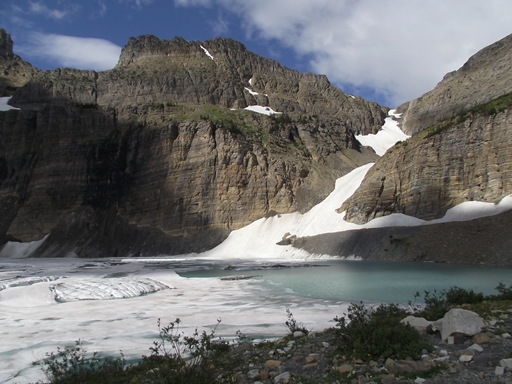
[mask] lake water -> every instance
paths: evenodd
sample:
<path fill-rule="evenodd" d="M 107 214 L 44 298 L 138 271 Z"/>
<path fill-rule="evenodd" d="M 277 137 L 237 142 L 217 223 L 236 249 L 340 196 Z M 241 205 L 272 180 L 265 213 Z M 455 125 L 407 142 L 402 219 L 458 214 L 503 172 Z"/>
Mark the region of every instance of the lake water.
<path fill-rule="evenodd" d="M 241 275 L 252 276 L 270 289 L 302 296 L 327 300 L 350 302 L 387 303 L 407 303 L 418 292 L 423 295 L 424 290 L 439 291 L 455 286 L 490 294 L 497 293 L 494 288 L 500 281 L 507 285 L 512 284 L 512 269 L 481 266 L 468 266 L 432 263 L 390 262 L 338 260 L 327 260 L 287 263 L 282 261 L 255 263 L 246 261 L 239 263 L 235 261 L 219 263 L 206 269 L 180 273 L 181 276 L 199 278 L 224 277 Z"/>
<path fill-rule="evenodd" d="M 100 351 L 104 354 L 115 356 L 121 349 L 128 359 L 135 359 L 149 352 L 149 348 L 158 335 L 156 324 L 160 317 L 164 325 L 178 317 L 182 320 L 182 330 L 189 334 L 196 328 L 210 330 L 219 317 L 222 321 L 217 333 L 227 338 L 235 336 L 237 330 L 254 338 L 278 337 L 285 334 L 286 308 L 290 308 L 296 319 L 310 329 L 319 330 L 334 325 L 333 318 L 343 314 L 350 303 L 362 300 L 367 303 L 390 302 L 407 303 L 417 291 L 446 289 L 455 285 L 491 294 L 498 283 L 512 284 L 512 269 L 436 264 L 326 260 L 203 260 L 195 258 L 150 259 L 104 259 L 90 260 L 68 259 L 0 259 L 0 379 L 0 383 L 30 383 L 44 378 L 39 368 L 32 366 L 32 362 L 43 358 L 47 352 L 55 351 L 58 346 L 73 346 L 76 339 L 82 339 L 89 351 Z M 147 294 L 148 282 L 153 286 L 170 287 Z M 241 275 L 253 277 L 239 280 L 227 278 Z"/>

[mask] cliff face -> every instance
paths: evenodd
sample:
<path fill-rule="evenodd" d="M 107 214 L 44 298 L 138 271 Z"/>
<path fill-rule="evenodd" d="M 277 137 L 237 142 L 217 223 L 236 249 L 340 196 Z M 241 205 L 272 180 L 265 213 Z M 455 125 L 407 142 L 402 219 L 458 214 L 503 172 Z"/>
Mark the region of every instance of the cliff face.
<path fill-rule="evenodd" d="M 459 70 L 446 74 L 441 82 L 432 90 L 419 98 L 403 104 L 397 108 L 397 112 L 402 113 L 401 127 L 404 132 L 411 135 L 420 131 L 442 120 L 453 117 L 462 111 L 468 110 L 476 106 L 487 103 L 502 95 L 512 93 L 512 34 L 481 50 L 471 57 Z"/>
<path fill-rule="evenodd" d="M 345 211 L 347 220 L 358 223 L 364 223 L 374 218 L 394 213 L 402 213 L 429 220 L 442 217 L 449 208 L 466 201 L 497 202 L 512 192 L 511 178 L 512 174 L 511 146 L 512 124 L 512 34 L 475 54 L 460 70 L 445 76 L 435 89 L 420 98 L 400 107 L 403 113 L 401 120 L 402 128 L 415 135 L 406 142 L 397 144 L 382 157 L 369 172 L 357 192 L 338 209 Z"/>
<path fill-rule="evenodd" d="M 109 256 L 171 254 L 208 249 L 222 241 L 230 231 L 266 215 L 308 209 L 332 191 L 335 179 L 355 168 L 377 158 L 373 151 L 360 147 L 353 134 L 374 132 L 382 123 L 386 110 L 373 103 L 348 96 L 330 85 L 325 77 L 293 71 L 246 51 L 242 45 L 231 40 L 219 39 L 202 43 L 190 43 L 178 38 L 164 42 L 152 36 L 143 36 L 128 42 L 115 69 L 103 72 L 62 69 L 43 72 L 33 69 L 24 73 L 25 82 L 17 82 L 10 76 L 0 79 L 0 84 L 14 95 L 10 103 L 22 109 L 0 113 L 0 243 L 8 240 L 33 241 L 47 236 L 38 256 Z M 240 109 L 256 103 L 286 113 L 269 117 Z M 21 59 L 7 55 L 0 57 L 0 65 L 11 66 Z M 23 68 L 33 68 L 23 61 Z"/>
<path fill-rule="evenodd" d="M 346 220 L 358 223 L 364 223 L 374 218 L 393 213 L 402 213 L 427 220 L 442 217 L 449 208 L 466 201 L 497 202 L 512 192 L 512 111 L 508 109 L 490 116 L 485 113 L 475 113 L 439 132 L 428 130 L 418 133 L 406 142 L 396 145 L 383 156 L 368 173 L 359 189 L 338 211 L 347 211 Z"/>

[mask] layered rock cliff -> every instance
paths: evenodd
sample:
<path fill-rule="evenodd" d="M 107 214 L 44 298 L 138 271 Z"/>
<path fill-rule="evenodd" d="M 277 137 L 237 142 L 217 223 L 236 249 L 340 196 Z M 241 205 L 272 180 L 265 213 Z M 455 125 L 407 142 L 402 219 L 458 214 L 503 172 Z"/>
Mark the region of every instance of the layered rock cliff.
<path fill-rule="evenodd" d="M 227 39 L 217 39 L 203 43 L 189 42 L 179 38 L 164 42 L 151 35 L 130 39 L 114 69 L 102 72 L 61 69 L 44 72 L 34 69 L 13 54 L 10 39 L 4 32 L 0 66 L 29 68 L 20 76 L 8 72 L 0 81 L 3 96 L 12 94 L 11 104 L 21 109 L 0 113 L 0 243 L 8 240 L 33 241 L 47 237 L 37 256 L 112 256 L 169 254 L 204 250 L 218 244 L 229 232 L 265 215 L 308 209 L 332 191 L 335 179 L 356 167 L 376 159 L 374 152 L 359 145 L 353 134 L 376 132 L 388 110 L 361 99 L 348 96 L 330 85 L 325 77 L 293 71 L 249 52 L 240 43 Z M 242 109 L 255 103 L 285 113 L 266 117 Z"/>
<path fill-rule="evenodd" d="M 462 111 L 466 111 L 476 106 L 487 103 L 505 94 L 512 93 L 512 34 L 481 50 L 471 57 L 459 70 L 448 73 L 436 87 L 419 98 L 403 104 L 397 108 L 397 112 L 402 113 L 401 126 L 404 132 L 411 135 L 420 131 L 442 120 L 454 117 Z"/>
<path fill-rule="evenodd" d="M 446 76 L 434 90 L 401 107 L 403 114 L 401 118 L 402 127 L 410 133 L 416 133 L 410 140 L 396 145 L 383 156 L 368 173 L 362 184 L 355 194 L 343 204 L 339 211 L 346 211 L 347 220 L 358 223 L 364 223 L 374 218 L 394 213 L 402 213 L 427 220 L 442 217 L 449 208 L 466 201 L 497 202 L 512 192 L 512 140 L 512 34 L 472 56 L 461 69 Z"/>

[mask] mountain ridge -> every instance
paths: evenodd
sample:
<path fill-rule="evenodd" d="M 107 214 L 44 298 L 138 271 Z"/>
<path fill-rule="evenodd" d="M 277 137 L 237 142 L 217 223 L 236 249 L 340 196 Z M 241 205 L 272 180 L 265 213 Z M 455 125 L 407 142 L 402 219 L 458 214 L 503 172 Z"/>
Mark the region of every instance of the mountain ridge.
<path fill-rule="evenodd" d="M 13 96 L 9 103 L 21 109 L 0 113 L 0 162 L 5 176 L 0 181 L 0 204 L 6 213 L 0 220 L 2 240 L 34 241 L 47 237 L 37 256 L 68 256 L 149 255 L 196 252 L 210 248 L 224 239 L 229 232 L 263 216 L 309 209 L 331 191 L 337 178 L 363 164 L 376 160 L 375 152 L 358 144 L 354 133 L 375 131 L 382 123 L 388 109 L 361 99 L 351 97 L 332 87 L 325 77 L 297 72 L 243 50 L 242 45 L 231 40 L 219 39 L 202 43 L 214 56 L 213 61 L 198 43 L 176 39 L 166 42 L 154 37 L 130 38 L 115 69 L 101 72 L 63 68 L 47 71 L 33 70 L 20 86 L 7 89 Z M 266 116 L 243 110 L 244 106 L 258 104 L 280 111 L 280 115 Z M 11 57 L 5 57 L 0 65 L 13 65 Z M 169 46 L 181 48 L 170 53 Z"/>

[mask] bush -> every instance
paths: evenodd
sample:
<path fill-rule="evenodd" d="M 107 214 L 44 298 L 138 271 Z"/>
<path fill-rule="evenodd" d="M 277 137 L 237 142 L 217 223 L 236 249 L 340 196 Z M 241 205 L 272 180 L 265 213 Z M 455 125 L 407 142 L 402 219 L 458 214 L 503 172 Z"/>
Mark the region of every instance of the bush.
<path fill-rule="evenodd" d="M 116 358 L 106 358 L 100 359 L 95 351 L 91 357 L 87 357 L 87 350 L 82 344 L 82 340 L 77 340 L 75 347 L 58 348 L 57 353 L 47 353 L 46 358 L 39 362 L 33 364 L 42 366 L 43 371 L 51 382 L 57 384 L 78 384 L 93 383 L 97 384 L 124 383 L 124 370 L 125 362 L 122 352 L 120 357 Z"/>
<path fill-rule="evenodd" d="M 215 328 L 209 333 L 204 331 L 200 334 L 196 328 L 192 336 L 187 336 L 179 330 L 180 318 L 166 326 L 162 327 L 159 318 L 158 323 L 160 340 L 154 342 L 149 356 L 144 356 L 138 364 L 126 366 L 123 354 L 117 358 L 108 358 L 100 359 L 95 351 L 91 357 L 87 357 L 87 350 L 82 346 L 82 342 L 78 340 L 75 347 L 58 348 L 57 353 L 49 353 L 45 359 L 33 364 L 40 365 L 52 384 L 112 384 L 129 383 L 136 384 L 141 383 L 164 384 L 207 384 L 215 382 L 231 381 L 230 373 L 237 360 L 225 357 L 231 346 L 220 338 L 215 337 Z"/>
<path fill-rule="evenodd" d="M 451 307 L 466 304 L 474 304 L 481 303 L 485 298 L 483 294 L 479 292 L 476 292 L 472 289 L 466 289 L 454 286 L 440 292 L 438 293 L 435 289 L 432 293 L 429 291 L 424 291 L 424 297 L 425 307 L 416 310 L 414 315 L 423 317 L 428 320 L 433 321 L 440 319 L 449 311 Z M 415 298 L 420 297 L 419 293 L 415 293 Z"/>
<path fill-rule="evenodd" d="M 151 383 L 160 383 L 173 384 L 177 383 L 204 384 L 214 382 L 225 373 L 225 355 L 229 350 L 229 343 L 219 338 L 216 342 L 214 336 L 216 327 L 208 334 L 205 330 L 200 334 L 196 328 L 192 336 L 187 336 L 179 330 L 180 319 L 176 320 L 163 328 L 158 320 L 160 340 L 154 342 L 150 356 L 144 356 L 142 364 L 147 370 L 151 370 Z"/>
<path fill-rule="evenodd" d="M 298 324 L 294 318 L 294 317 L 289 308 L 286 309 L 287 316 L 287 320 L 285 321 L 285 325 L 288 329 L 288 334 L 293 335 L 297 330 L 305 334 L 303 335 L 308 335 L 309 331 L 302 323 Z"/>
<path fill-rule="evenodd" d="M 350 304 L 347 317 L 335 318 L 336 324 L 335 332 L 339 345 L 338 349 L 348 356 L 368 361 L 372 359 L 385 358 L 403 359 L 407 357 L 419 358 L 422 349 L 430 349 L 429 344 L 423 341 L 421 335 L 410 325 L 401 323 L 401 320 L 407 316 L 407 312 L 394 304 L 368 308 L 361 304 Z"/>

